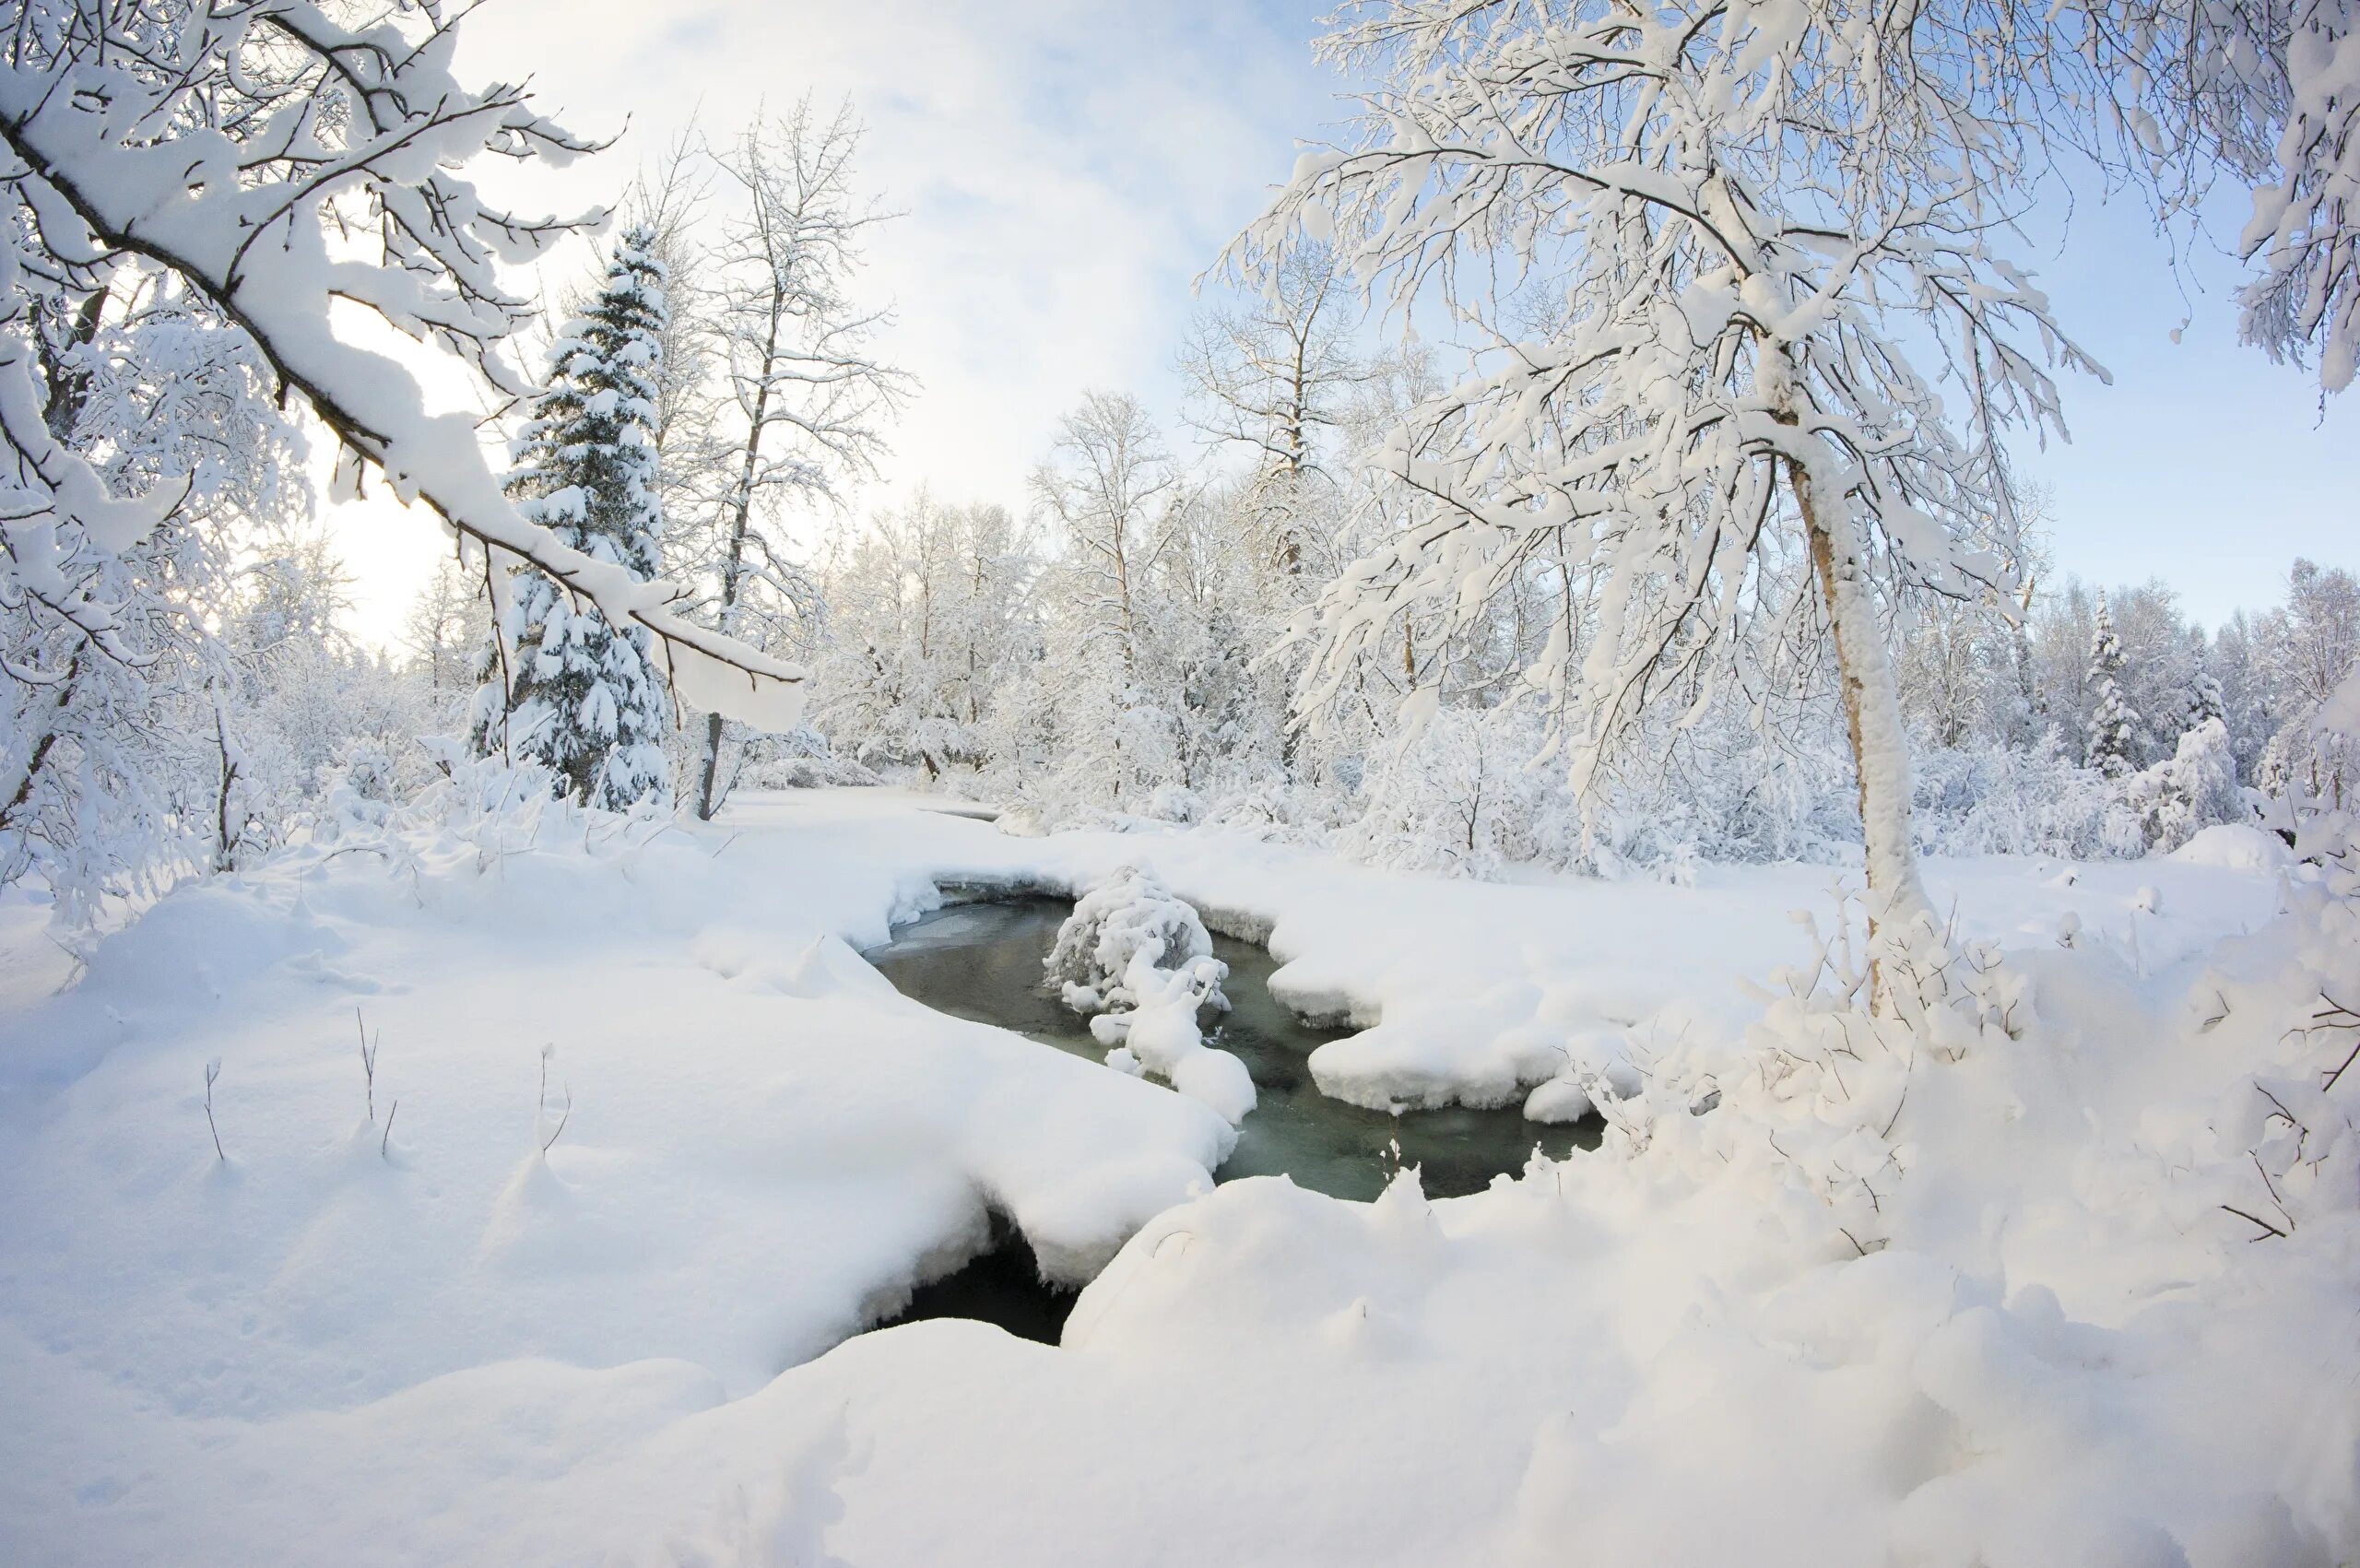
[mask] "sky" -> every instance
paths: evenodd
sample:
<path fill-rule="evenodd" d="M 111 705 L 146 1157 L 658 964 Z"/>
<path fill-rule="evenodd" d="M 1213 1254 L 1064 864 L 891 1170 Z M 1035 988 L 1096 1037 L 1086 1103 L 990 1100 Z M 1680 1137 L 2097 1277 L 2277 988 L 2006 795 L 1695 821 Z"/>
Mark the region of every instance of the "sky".
<path fill-rule="evenodd" d="M 859 165 L 864 186 L 900 216 L 872 230 L 863 292 L 894 312 L 879 348 L 923 388 L 897 424 L 882 479 L 855 499 L 855 513 L 915 491 L 1025 506 L 1027 476 L 1085 390 L 1131 390 L 1146 398 L 1181 446 L 1174 355 L 1197 297 L 1194 282 L 1313 142 L 1349 112 L 1309 45 L 1327 0 L 687 0 L 653 6 L 598 0 L 490 0 L 462 28 L 461 67 L 474 79 L 529 77 L 538 104 L 580 133 L 619 138 L 612 149 L 512 192 L 522 208 L 573 210 L 607 203 L 692 122 L 716 139 L 807 93 L 824 105 L 847 97 L 867 128 Z M 2314 380 L 2235 342 L 2232 263 L 2201 242 L 2180 273 L 2136 206 L 2083 203 L 2041 214 L 2027 253 L 2067 326 L 2113 375 L 2110 386 L 2078 375 L 2064 389 L 2073 441 L 2019 452 L 2020 467 L 2052 491 L 2055 571 L 2108 584 L 2162 578 L 2205 623 L 2275 601 L 2296 554 L 2360 568 L 2360 407 L 2350 395 L 2322 410 Z M 405 612 L 446 547 L 430 520 L 381 501 L 333 509 L 330 523 L 353 573 L 357 630 L 372 644 L 395 645 Z M 592 267 L 588 244 L 544 264 L 542 282 L 562 289 Z M 2215 231 L 2235 235 L 2237 202 L 2213 210 Z M 853 525 L 845 517 L 808 519 L 806 530 Z"/>

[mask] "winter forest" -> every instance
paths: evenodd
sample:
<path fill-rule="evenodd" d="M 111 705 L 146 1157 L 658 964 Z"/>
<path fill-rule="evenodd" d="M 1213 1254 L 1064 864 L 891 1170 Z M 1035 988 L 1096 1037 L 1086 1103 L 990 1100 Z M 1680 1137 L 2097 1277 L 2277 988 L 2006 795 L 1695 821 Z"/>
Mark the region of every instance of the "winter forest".
<path fill-rule="evenodd" d="M 654 18 L 527 0 L 12 0 L 0 47 L 0 1562 L 53 1564 L 1715 1564 L 2360 1568 L 2360 500 L 2348 390 L 2360 362 L 2360 18 L 2352 1 L 1360 0 L 1315 6 L 693 6 Z"/>

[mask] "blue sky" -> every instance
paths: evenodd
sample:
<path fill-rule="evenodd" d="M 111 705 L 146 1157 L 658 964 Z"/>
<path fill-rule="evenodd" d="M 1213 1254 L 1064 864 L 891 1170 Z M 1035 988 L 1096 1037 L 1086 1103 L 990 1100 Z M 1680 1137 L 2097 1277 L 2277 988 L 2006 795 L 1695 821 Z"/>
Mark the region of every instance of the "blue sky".
<path fill-rule="evenodd" d="M 522 205 L 570 207 L 607 200 L 693 116 L 715 136 L 740 125 L 760 103 L 849 95 L 870 128 L 864 163 L 869 186 L 904 217 L 879 230 L 870 253 L 873 290 L 898 312 L 888 349 L 925 383 L 898 432 L 889 477 L 862 506 L 917 489 L 1023 506 L 1025 476 L 1047 445 L 1056 418 L 1090 387 L 1137 390 L 1169 416 L 1177 405 L 1172 360 L 1194 299 L 1190 283 L 1342 107 L 1308 48 L 1321 3 L 1013 0 L 953 6 L 935 0 L 716 0 L 654 6 L 610 0 L 495 0 L 466 24 L 461 59 L 479 76 L 530 76 L 543 102 L 584 132 L 625 135 L 615 149 L 545 181 Z M 2348 397 L 2321 421 L 2313 383 L 2234 342 L 2231 264 L 2200 253 L 2191 275 L 2204 288 L 2185 302 L 2145 216 L 2127 202 L 2102 210 L 2084 201 L 2068 231 L 2030 251 L 2065 321 L 2116 377 L 2111 388 L 2080 377 L 2066 387 L 2073 443 L 2020 454 L 2024 469 L 2054 489 L 2058 568 L 2107 583 L 2161 577 L 2206 621 L 2272 600 L 2296 553 L 2360 566 L 2360 412 Z M 339 513 L 339 537 L 360 574 L 362 631 L 387 642 L 442 547 L 428 525 L 380 503 Z M 552 264 L 552 279 L 589 265 L 585 253 Z M 2233 235 L 2238 208 L 2217 212 Z"/>

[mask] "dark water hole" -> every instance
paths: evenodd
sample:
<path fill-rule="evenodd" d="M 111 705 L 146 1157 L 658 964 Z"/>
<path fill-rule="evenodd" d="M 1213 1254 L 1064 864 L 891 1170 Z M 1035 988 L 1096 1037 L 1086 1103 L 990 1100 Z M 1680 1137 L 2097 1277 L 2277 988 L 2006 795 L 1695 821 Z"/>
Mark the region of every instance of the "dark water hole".
<path fill-rule="evenodd" d="M 1389 1114 L 1350 1105 L 1318 1093 L 1306 1061 L 1316 1045 L 1351 1032 L 1307 1027 L 1270 996 L 1267 982 L 1276 964 L 1262 948 L 1216 935 L 1214 954 L 1230 966 L 1224 988 L 1233 1007 L 1209 1028 L 1207 1042 L 1239 1056 L 1257 1084 L 1258 1102 L 1216 1180 L 1284 1173 L 1301 1185 L 1350 1200 L 1375 1198 L 1398 1165 L 1417 1165 L 1427 1195 L 1448 1197 L 1481 1191 L 1496 1174 L 1520 1173 L 1536 1146 L 1553 1158 L 1597 1144 L 1603 1126 L 1594 1118 L 1565 1126 L 1528 1123 L 1516 1107 L 1481 1112 L 1461 1107 Z M 1043 961 L 1070 905 L 1050 898 L 955 904 L 911 924 L 867 957 L 903 994 L 950 1015 L 1005 1027 L 1094 1062 L 1104 1056 L 1083 1020 L 1043 985 Z M 958 1273 L 924 1290 L 895 1323 L 943 1316 L 980 1317 L 1028 1338 L 1055 1343 L 1072 1297 L 1041 1285 L 1022 1239 L 1002 1226 L 993 1249 Z"/>

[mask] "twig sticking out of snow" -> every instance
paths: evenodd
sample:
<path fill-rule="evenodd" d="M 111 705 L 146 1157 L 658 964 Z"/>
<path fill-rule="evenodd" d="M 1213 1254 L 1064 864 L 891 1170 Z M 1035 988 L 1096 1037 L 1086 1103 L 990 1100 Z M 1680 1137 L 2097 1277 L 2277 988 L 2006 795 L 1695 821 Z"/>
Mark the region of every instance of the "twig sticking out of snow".
<path fill-rule="evenodd" d="M 2337 1067 L 2323 1073 L 2322 1092 L 2333 1090 L 2342 1078 L 2360 1057 L 2360 1014 L 2322 991 L 2321 998 L 2328 1006 L 2313 1015 L 2318 1026 L 2332 1030 L 2352 1029 L 2355 1035 L 2354 1048 Z"/>
<path fill-rule="evenodd" d="M 360 1054 L 364 1074 L 364 1083 L 369 1121 L 373 1124 L 373 1089 L 374 1070 L 383 1032 L 375 1043 L 371 1040 L 360 1008 L 356 1004 L 356 1021 L 360 1033 Z"/>
<path fill-rule="evenodd" d="M 391 1129 L 398 1111 L 398 1098 L 392 1102 L 381 1139 L 381 1159 L 389 1161 L 389 1144 Z"/>
<path fill-rule="evenodd" d="M 218 1161 L 226 1165 L 226 1156 L 219 1139 L 213 1104 L 213 1087 L 221 1068 L 221 1058 L 216 1057 L 206 1063 L 204 1071 L 205 1091 L 205 1109 Z"/>
<path fill-rule="evenodd" d="M 554 1128 L 541 1136 L 541 1129 L 547 1125 L 547 1082 L 549 1065 L 554 1055 L 554 1043 L 545 1043 L 541 1051 L 541 1070 L 539 1090 L 537 1104 L 536 1130 L 540 1152 L 544 1157 L 561 1136 L 570 1119 L 572 1105 L 570 1084 L 560 1085 L 564 1098 L 560 1115 Z"/>

